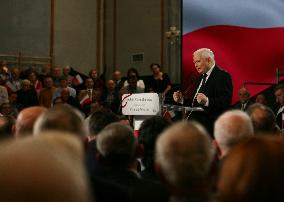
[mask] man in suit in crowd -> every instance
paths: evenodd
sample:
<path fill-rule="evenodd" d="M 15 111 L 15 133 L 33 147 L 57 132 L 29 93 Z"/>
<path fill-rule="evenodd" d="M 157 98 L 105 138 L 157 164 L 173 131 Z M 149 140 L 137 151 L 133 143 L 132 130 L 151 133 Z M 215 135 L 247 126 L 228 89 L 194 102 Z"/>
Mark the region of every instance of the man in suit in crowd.
<path fill-rule="evenodd" d="M 189 105 L 193 107 L 202 107 L 205 111 L 192 111 L 188 116 L 188 118 L 193 119 L 203 124 L 208 131 L 212 138 L 213 136 L 213 126 L 214 122 L 219 115 L 230 107 L 232 96 L 232 92 L 233 90 L 231 77 L 229 73 L 219 68 L 215 63 L 214 57 L 214 53 L 210 49 L 206 48 L 201 48 L 193 53 L 193 61 L 197 71 L 200 75 L 199 82 L 193 99 L 184 99 L 182 93 L 179 91 L 174 92 L 173 97 L 174 101 L 184 105 Z"/>
<path fill-rule="evenodd" d="M 235 107 L 237 109 L 239 109 L 243 111 L 246 111 L 250 105 L 254 104 L 253 103 L 250 99 L 250 92 L 244 87 L 243 87 L 239 89 L 239 93 L 238 93 L 240 101 Z"/>
<path fill-rule="evenodd" d="M 98 173 L 97 177 L 106 181 L 106 182 L 113 183 L 122 188 L 128 190 L 129 196 L 131 201 L 139 202 L 164 201 L 169 201 L 169 195 L 166 189 L 160 183 L 149 180 L 142 179 L 137 170 L 137 162 L 136 158 L 141 156 L 141 148 L 133 134 L 133 130 L 131 127 L 124 125 L 120 123 L 112 123 L 107 126 L 98 134 L 96 139 L 97 143 L 97 156 L 98 162 L 104 166 L 102 171 Z"/>
<path fill-rule="evenodd" d="M 126 79 L 125 76 L 123 79 L 121 71 L 117 70 L 116 69 L 113 73 L 113 80 L 114 80 L 116 85 L 115 87 L 118 92 L 121 88 L 122 88 L 124 83 Z"/>
<path fill-rule="evenodd" d="M 115 81 L 110 79 L 106 81 L 106 88 L 103 90 L 101 98 L 102 102 L 102 103 L 105 107 L 111 109 L 114 113 L 118 113 L 119 105 L 120 105 L 119 94 L 117 90 L 116 91 Z"/>
<path fill-rule="evenodd" d="M 279 130 L 283 130 L 283 118 L 284 102 L 284 84 L 279 84 L 279 85 L 275 87 L 274 94 L 277 102 L 276 104 L 276 108 L 275 106 L 274 111 L 276 115 L 277 126 L 281 129 Z"/>

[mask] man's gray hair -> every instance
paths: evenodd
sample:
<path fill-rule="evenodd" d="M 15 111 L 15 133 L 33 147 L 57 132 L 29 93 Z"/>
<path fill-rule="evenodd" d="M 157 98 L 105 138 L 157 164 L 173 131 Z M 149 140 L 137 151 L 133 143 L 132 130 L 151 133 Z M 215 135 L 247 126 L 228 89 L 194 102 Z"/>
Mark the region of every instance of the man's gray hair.
<path fill-rule="evenodd" d="M 156 143 L 155 163 L 160 166 L 162 172 L 167 181 L 171 185 L 175 187 L 186 188 L 191 188 L 197 182 L 206 179 L 209 175 L 213 159 L 214 153 L 209 136 L 205 129 L 200 124 L 196 122 L 183 121 L 174 124 L 164 132 L 160 135 Z"/>
<path fill-rule="evenodd" d="M 209 50 L 211 49 L 205 48 L 201 48 L 197 50 L 193 53 L 193 55 L 197 54 L 201 54 L 201 56 L 207 58 L 208 57 L 212 59 L 214 62 L 214 55 L 213 51 Z"/>
<path fill-rule="evenodd" d="M 240 110 L 231 110 L 224 113 L 215 121 L 214 128 L 214 133 L 215 139 L 217 142 L 221 150 L 222 154 L 222 155 L 226 155 L 229 150 L 243 139 L 254 135 L 254 131 L 252 122 L 248 114 Z"/>

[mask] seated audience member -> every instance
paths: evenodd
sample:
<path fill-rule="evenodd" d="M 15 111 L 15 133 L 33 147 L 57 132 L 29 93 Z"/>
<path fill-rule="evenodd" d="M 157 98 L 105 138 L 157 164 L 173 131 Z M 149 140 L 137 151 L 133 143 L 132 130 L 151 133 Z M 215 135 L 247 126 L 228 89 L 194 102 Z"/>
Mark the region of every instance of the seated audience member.
<path fill-rule="evenodd" d="M 256 103 L 252 105 L 247 109 L 247 112 L 251 119 L 253 124 L 255 134 L 256 133 L 262 133 L 269 132 L 271 133 L 276 132 L 280 129 L 277 129 L 276 120 L 275 116 L 272 110 L 268 107 L 264 105 L 259 103 Z"/>
<path fill-rule="evenodd" d="M 139 93 L 144 93 L 145 86 L 144 88 L 139 87 L 137 81 L 138 83 L 137 78 L 138 80 L 137 76 L 131 76 L 129 77 L 128 77 L 127 81 L 127 85 L 121 88 L 119 93 L 120 97 L 124 94 Z"/>
<path fill-rule="evenodd" d="M 39 96 L 39 93 L 43 87 L 43 86 L 42 82 L 38 79 L 38 74 L 37 72 L 33 70 L 34 71 L 29 71 L 28 73 L 28 77 L 27 77 L 30 82 L 31 82 L 32 88 L 34 88 Z"/>
<path fill-rule="evenodd" d="M 96 69 L 91 69 L 89 72 L 89 76 L 93 81 L 94 83 L 93 88 L 96 89 L 100 89 L 102 91 L 104 88 L 104 81 L 100 78 Z"/>
<path fill-rule="evenodd" d="M 97 155 L 99 163 L 104 165 L 104 170 L 97 176 L 99 177 L 129 190 L 131 201 L 168 201 L 168 196 L 166 190 L 159 184 L 155 182 L 148 180 L 144 180 L 140 178 L 138 173 L 136 169 L 137 165 L 137 161 L 136 158 L 139 157 L 139 146 L 136 139 L 133 135 L 133 130 L 131 127 L 118 123 L 112 123 L 104 128 L 97 136 L 97 149 L 98 153 Z"/>
<path fill-rule="evenodd" d="M 69 87 L 73 87 L 73 84 L 74 76 L 71 75 L 71 67 L 68 65 L 67 65 L 63 67 L 62 72 L 62 76 L 66 78 L 67 78 L 67 82 Z"/>
<path fill-rule="evenodd" d="M 8 139 L 13 137 L 13 127 L 15 123 L 15 118 L 10 116 L 0 116 L 0 141 L 3 140 Z"/>
<path fill-rule="evenodd" d="M 94 80 L 93 82 L 92 78 L 88 77 L 90 78 L 86 78 L 85 83 L 84 81 L 85 88 L 80 90 L 80 91 L 78 95 L 79 100 L 80 100 L 86 95 L 88 95 L 90 99 L 92 99 L 94 91 Z"/>
<path fill-rule="evenodd" d="M 12 93 L 14 93 L 21 89 L 22 82 L 20 78 L 21 71 L 20 68 L 16 67 L 15 67 L 11 69 L 11 77 L 6 81 L 5 85 L 7 89 L 9 94 Z"/>
<path fill-rule="evenodd" d="M 31 82 L 29 80 L 25 79 L 23 80 L 22 81 L 22 87 L 18 92 L 17 90 L 18 100 L 17 98 L 18 104 L 22 105 L 23 108 L 39 105 L 39 102 L 37 93 L 35 89 L 31 86 Z"/>
<path fill-rule="evenodd" d="M 259 103 L 265 105 L 269 104 L 268 103 L 267 99 L 264 94 L 260 93 L 262 94 L 258 94 L 255 99 L 255 103 Z"/>
<path fill-rule="evenodd" d="M 274 109 L 275 115 L 276 113 L 276 122 L 281 131 L 282 129 L 283 131 L 283 118 L 284 102 L 284 84 L 280 84 L 275 87 L 274 93 L 276 100 L 276 105 Z"/>
<path fill-rule="evenodd" d="M 69 91 L 70 96 L 73 96 L 71 97 L 76 98 L 76 90 L 73 88 L 69 86 L 68 87 L 68 82 L 67 77 L 61 77 L 60 80 L 60 85 L 55 91 L 52 97 L 52 101 L 57 97 L 61 96 L 61 93 L 62 89 L 67 88 Z"/>
<path fill-rule="evenodd" d="M 245 138 L 252 137 L 254 134 L 253 125 L 251 120 L 249 116 L 244 112 L 240 110 L 232 110 L 224 113 L 220 116 L 219 117 L 214 124 L 214 130 L 215 142 L 217 147 L 218 155 L 220 159 L 226 156 L 230 149 L 237 144 L 242 140 Z"/>
<path fill-rule="evenodd" d="M 248 90 L 244 87 L 243 87 L 239 89 L 239 96 L 240 102 L 234 107 L 237 109 L 239 109 L 243 111 L 246 111 L 248 107 L 252 104 L 254 103 L 250 100 L 250 94 Z"/>
<path fill-rule="evenodd" d="M 46 202 L 60 202 L 64 201 L 75 202 L 91 202 L 91 195 L 84 167 L 83 166 L 83 151 L 82 144 L 76 138 L 66 134 L 58 134 L 53 132 L 52 134 L 47 134 L 37 137 L 28 137 L 19 141 L 10 141 L 1 143 L 0 150 L 0 170 L 1 174 L 0 179 L 0 197 L 1 201 L 18 202 L 18 201 L 25 202 L 37 201 Z"/>
<path fill-rule="evenodd" d="M 101 100 L 101 96 L 100 94 L 101 90 L 99 89 L 94 89 L 94 83 L 93 79 L 89 77 L 88 79 L 87 77 L 84 83 L 85 84 L 85 88 L 80 90 L 78 95 L 78 99 L 80 103 L 82 109 L 86 116 L 88 116 L 90 112 L 90 104 L 94 102 L 100 102 Z"/>
<path fill-rule="evenodd" d="M 59 87 L 60 85 L 60 79 L 62 75 L 62 72 L 60 67 L 55 67 L 51 69 L 51 74 L 53 81 L 55 87 Z"/>
<path fill-rule="evenodd" d="M 212 189 L 211 168 L 213 161 L 214 153 L 209 136 L 205 129 L 197 122 L 182 121 L 174 124 L 159 136 L 156 144 L 155 163 L 156 170 L 161 179 L 168 187 L 172 195 L 171 197 L 171 201 L 212 201 Z"/>
<path fill-rule="evenodd" d="M 156 63 L 152 63 L 150 66 L 152 73 L 153 73 L 149 81 L 148 88 L 147 92 L 154 92 L 162 95 L 162 98 L 164 98 L 171 89 L 171 85 L 172 85 L 168 74 L 163 72 L 160 65 Z"/>
<path fill-rule="evenodd" d="M 284 167 L 284 140 L 276 136 L 272 137 L 264 136 L 259 136 L 245 140 L 232 149 L 224 160 L 220 174 L 218 185 L 220 198 L 219 199 L 220 202 L 266 202 L 271 201 L 276 202 L 280 202 L 284 201 L 284 194 L 283 189 L 284 177 L 283 173 Z"/>
<path fill-rule="evenodd" d="M 120 103 L 119 96 L 118 92 L 115 87 L 115 82 L 112 80 L 107 80 L 106 83 L 106 87 L 102 93 L 101 99 L 102 103 L 103 106 L 110 109 L 115 113 L 118 113 L 118 111 Z"/>
<path fill-rule="evenodd" d="M 51 76 L 51 69 L 50 64 L 44 64 L 41 66 L 40 73 L 38 76 L 39 80 L 42 82 L 43 86 L 44 87 L 45 87 L 44 84 L 45 86 L 44 80 L 46 77 Z"/>
<path fill-rule="evenodd" d="M 78 100 L 72 96 L 71 95 L 69 90 L 71 89 L 67 88 L 62 88 L 60 94 L 60 96 L 62 100 L 63 104 L 68 104 L 75 108 L 78 108 L 76 109 L 81 110 L 81 108 L 80 104 Z"/>
<path fill-rule="evenodd" d="M 141 176 L 146 179 L 154 180 L 159 181 L 159 179 L 156 174 L 154 168 L 154 159 L 155 147 L 156 141 L 159 135 L 170 125 L 168 121 L 166 121 L 163 117 L 159 116 L 153 116 L 143 121 L 139 129 L 139 143 L 143 145 L 144 150 L 144 154 L 142 158 L 142 162 L 145 169 L 141 171 Z"/>
<path fill-rule="evenodd" d="M 39 102 L 40 106 L 47 107 L 45 108 L 50 108 L 52 105 L 52 97 L 56 89 L 56 87 L 54 85 L 53 80 L 51 76 L 47 76 L 44 80 L 44 85 L 45 87 L 40 91 L 39 98 Z"/>
<path fill-rule="evenodd" d="M 129 70 L 128 68 L 127 77 L 127 81 L 126 79 L 123 86 L 125 87 L 129 85 L 129 79 L 134 78 L 136 78 L 136 86 L 142 90 L 144 93 L 145 87 L 145 85 L 143 80 L 141 79 L 139 79 L 139 75 L 137 70 L 134 68 L 130 68 Z"/>
<path fill-rule="evenodd" d="M 67 105 L 61 104 L 63 105 L 59 105 L 55 106 L 39 116 L 39 117 L 34 125 L 33 135 L 37 135 L 44 131 L 61 131 L 68 132 L 75 135 L 83 140 L 87 137 L 87 129 L 84 120 L 83 114 L 78 110 L 69 105 Z"/>
<path fill-rule="evenodd" d="M 15 137 L 17 138 L 33 134 L 33 127 L 36 121 L 41 114 L 47 111 L 47 108 L 39 106 L 34 106 L 23 109 L 18 115 L 15 125 Z"/>
<path fill-rule="evenodd" d="M 141 87 L 137 86 L 137 77 L 135 76 L 133 77 L 131 77 L 127 79 L 128 83 L 128 85 L 121 88 L 118 94 L 119 96 L 120 103 L 118 111 L 118 114 L 121 114 L 122 109 L 121 105 L 122 101 L 122 98 L 123 94 L 127 94 L 140 93 L 144 93 L 144 88 L 139 88 Z"/>
<path fill-rule="evenodd" d="M 122 75 L 121 71 L 117 70 L 116 69 L 113 73 L 113 79 L 115 83 L 115 88 L 118 93 L 119 91 L 123 86 L 125 81 L 125 78 L 122 77 Z"/>

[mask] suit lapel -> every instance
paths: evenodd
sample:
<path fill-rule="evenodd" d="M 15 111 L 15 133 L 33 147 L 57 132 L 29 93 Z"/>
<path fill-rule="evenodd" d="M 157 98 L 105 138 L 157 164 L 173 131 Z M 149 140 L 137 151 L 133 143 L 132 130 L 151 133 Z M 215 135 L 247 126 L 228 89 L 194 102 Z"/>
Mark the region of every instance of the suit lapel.
<path fill-rule="evenodd" d="M 215 82 L 214 80 L 216 79 L 216 74 L 218 70 L 217 71 L 217 66 L 214 66 L 214 68 L 211 73 L 209 77 L 210 78 L 207 78 L 204 88 L 204 90 L 206 93 L 209 87 L 210 89 Z"/>

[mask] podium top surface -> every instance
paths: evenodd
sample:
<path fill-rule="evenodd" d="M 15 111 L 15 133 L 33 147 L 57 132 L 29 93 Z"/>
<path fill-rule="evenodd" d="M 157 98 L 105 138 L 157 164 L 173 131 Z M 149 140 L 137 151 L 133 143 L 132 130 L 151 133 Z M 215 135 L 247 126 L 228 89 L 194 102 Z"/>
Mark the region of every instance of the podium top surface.
<path fill-rule="evenodd" d="M 203 111 L 205 110 L 201 107 L 192 107 L 184 106 L 174 105 L 164 104 L 162 107 L 163 110 L 174 111 Z"/>

